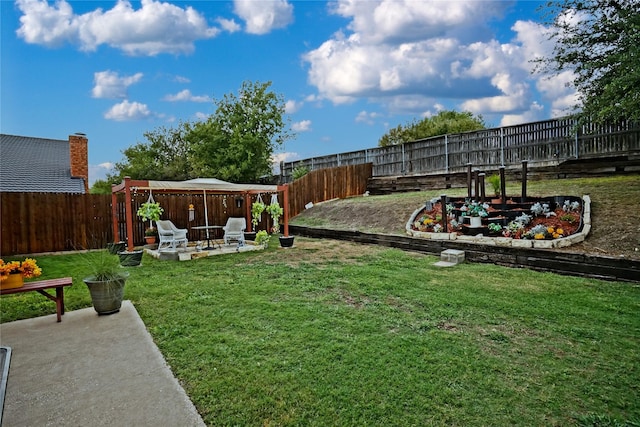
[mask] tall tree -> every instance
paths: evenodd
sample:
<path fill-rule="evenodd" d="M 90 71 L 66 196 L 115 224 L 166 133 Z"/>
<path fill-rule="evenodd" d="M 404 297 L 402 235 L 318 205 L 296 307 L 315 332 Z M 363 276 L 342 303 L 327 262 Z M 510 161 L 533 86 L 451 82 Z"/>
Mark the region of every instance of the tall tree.
<path fill-rule="evenodd" d="M 255 182 L 262 176 L 271 174 L 273 152 L 293 135 L 284 119 L 285 105 L 283 97 L 269 90 L 271 82 L 264 83 L 244 81 L 237 95 L 227 94 L 221 99 L 215 101 L 216 111 L 204 122 L 196 123 L 188 137 L 192 146 L 191 158 L 192 168 L 201 176 L 212 176 L 232 182 Z"/>
<path fill-rule="evenodd" d="M 390 129 L 388 133 L 382 136 L 379 141 L 378 145 L 382 147 L 400 144 L 425 138 L 441 135 L 484 129 L 486 125 L 481 115 L 475 116 L 470 112 L 440 111 L 437 115 L 423 119 L 419 121 L 415 120 L 405 126 L 399 125 L 395 128 Z"/>
<path fill-rule="evenodd" d="M 191 123 L 181 122 L 176 128 L 163 127 L 143 133 L 147 141 L 127 148 L 123 152 L 126 160 L 116 163 L 113 174 L 108 176 L 107 181 L 112 182 L 120 182 L 126 175 L 136 179 L 165 180 L 184 180 L 192 177 L 189 159 L 191 148 L 188 141 L 187 136 L 191 130 Z"/>
<path fill-rule="evenodd" d="M 549 14 L 545 20 L 552 29 L 550 39 L 555 41 L 552 57 L 539 59 L 537 71 L 555 73 L 570 69 L 574 71 L 575 77 L 573 83 L 579 94 L 580 104 L 576 109 L 582 109 L 582 118 L 588 118 L 599 123 L 626 119 L 640 121 L 640 0 L 558 0 L 547 3 Z"/>

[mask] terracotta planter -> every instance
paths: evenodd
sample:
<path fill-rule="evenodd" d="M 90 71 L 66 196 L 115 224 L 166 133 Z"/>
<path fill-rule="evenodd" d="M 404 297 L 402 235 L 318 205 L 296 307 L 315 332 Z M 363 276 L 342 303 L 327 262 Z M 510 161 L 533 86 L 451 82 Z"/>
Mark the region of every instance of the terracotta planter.
<path fill-rule="evenodd" d="M 0 288 L 3 289 L 10 289 L 19 288 L 23 286 L 24 284 L 24 279 L 22 275 L 20 274 L 10 274 L 8 278 L 7 279 L 0 282 Z"/>
<path fill-rule="evenodd" d="M 152 245 L 156 243 L 156 236 L 154 235 L 150 236 L 145 236 L 146 245 L 147 244 Z"/>

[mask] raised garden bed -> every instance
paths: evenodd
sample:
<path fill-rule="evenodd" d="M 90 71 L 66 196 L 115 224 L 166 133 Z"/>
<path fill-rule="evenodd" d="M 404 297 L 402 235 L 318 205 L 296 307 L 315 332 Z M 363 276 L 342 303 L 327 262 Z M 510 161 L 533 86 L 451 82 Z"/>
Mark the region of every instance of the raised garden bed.
<path fill-rule="evenodd" d="M 442 199 L 427 201 L 424 206 L 414 212 L 406 226 L 407 233 L 412 236 L 439 240 L 460 240 L 476 243 L 504 246 L 545 248 L 564 247 L 583 241 L 590 228 L 590 200 L 588 196 L 579 197 L 571 196 L 512 198 L 504 202 L 500 199 L 477 202 L 462 198 L 445 198 L 444 221 Z M 472 224 L 472 216 L 479 216 L 479 224 Z"/>

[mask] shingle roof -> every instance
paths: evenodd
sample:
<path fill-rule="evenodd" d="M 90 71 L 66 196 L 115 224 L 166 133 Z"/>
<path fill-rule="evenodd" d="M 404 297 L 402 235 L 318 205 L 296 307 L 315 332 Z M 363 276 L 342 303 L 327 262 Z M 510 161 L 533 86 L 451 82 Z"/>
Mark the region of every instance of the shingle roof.
<path fill-rule="evenodd" d="M 70 170 L 70 158 L 69 141 L 0 134 L 0 192 L 45 192 L 68 193 L 84 193 L 84 182 L 82 178 L 72 178 Z"/>

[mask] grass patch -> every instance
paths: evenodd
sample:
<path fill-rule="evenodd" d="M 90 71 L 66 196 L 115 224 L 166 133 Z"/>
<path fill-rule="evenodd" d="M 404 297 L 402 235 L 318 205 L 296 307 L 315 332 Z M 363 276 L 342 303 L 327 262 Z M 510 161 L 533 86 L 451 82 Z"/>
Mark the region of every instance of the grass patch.
<path fill-rule="evenodd" d="M 187 262 L 160 262 L 145 255 L 142 267 L 131 267 L 124 297 L 132 300 L 162 353 L 208 425 L 619 425 L 640 420 L 640 286 L 468 263 L 449 269 L 434 268 L 434 257 L 392 249 L 296 237 L 296 247 L 287 251 L 272 247 L 265 251 L 219 256 Z M 83 258 L 92 254 L 36 257 L 45 278 L 72 275 L 75 283 L 65 294 L 67 310 L 90 306 L 90 296 L 83 282 Z M 2 296 L 2 322 L 56 312 L 55 307 L 40 295 Z"/>

